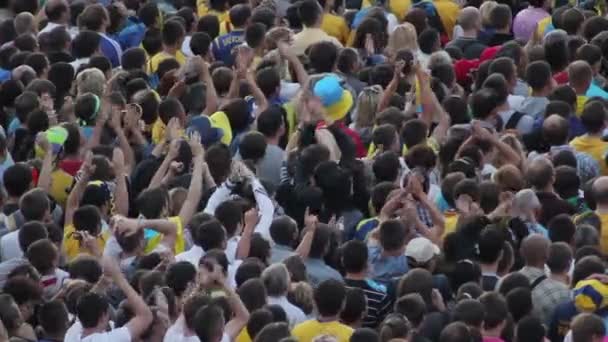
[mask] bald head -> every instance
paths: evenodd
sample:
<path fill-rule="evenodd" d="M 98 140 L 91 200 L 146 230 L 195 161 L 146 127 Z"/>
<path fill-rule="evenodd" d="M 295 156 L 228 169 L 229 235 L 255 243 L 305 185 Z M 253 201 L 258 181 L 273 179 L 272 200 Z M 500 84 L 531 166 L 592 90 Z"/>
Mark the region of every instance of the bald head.
<path fill-rule="evenodd" d="M 543 137 L 547 143 L 551 146 L 558 146 L 567 144 L 568 140 L 569 128 L 569 124 L 567 120 L 557 114 L 553 114 L 544 120 L 542 127 L 542 133 Z"/>
<path fill-rule="evenodd" d="M 458 23 L 464 31 L 475 30 L 481 28 L 481 16 L 479 11 L 477 8 L 470 6 L 471 7 L 466 7 L 462 9 L 458 17 Z"/>
<path fill-rule="evenodd" d="M 577 94 L 579 94 L 586 91 L 590 85 L 593 75 L 593 71 L 589 64 L 585 61 L 579 60 L 571 63 L 568 69 L 569 84 L 576 90 Z"/>
<path fill-rule="evenodd" d="M 525 238 L 522 243 L 521 248 L 521 253 L 525 263 L 528 266 L 534 267 L 543 268 L 548 258 L 549 252 L 550 243 L 548 239 L 543 236 L 539 234 L 532 234 Z"/>
<path fill-rule="evenodd" d="M 592 188 L 593 198 L 598 206 L 608 206 L 608 176 L 602 176 L 595 180 Z"/>
<path fill-rule="evenodd" d="M 530 162 L 528 168 L 526 172 L 526 179 L 531 186 L 538 190 L 543 190 L 552 184 L 554 180 L 554 170 L 553 165 L 550 160 L 544 157 L 537 157 Z"/>

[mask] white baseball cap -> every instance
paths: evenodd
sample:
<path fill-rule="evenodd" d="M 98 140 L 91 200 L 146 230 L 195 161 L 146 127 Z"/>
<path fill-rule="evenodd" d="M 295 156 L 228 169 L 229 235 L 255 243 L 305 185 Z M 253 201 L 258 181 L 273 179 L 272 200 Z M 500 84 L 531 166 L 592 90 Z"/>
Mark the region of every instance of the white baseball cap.
<path fill-rule="evenodd" d="M 413 259 L 418 263 L 425 263 L 431 260 L 435 256 L 440 254 L 440 248 L 428 239 L 423 237 L 418 237 L 411 240 L 406 246 L 405 255 Z"/>

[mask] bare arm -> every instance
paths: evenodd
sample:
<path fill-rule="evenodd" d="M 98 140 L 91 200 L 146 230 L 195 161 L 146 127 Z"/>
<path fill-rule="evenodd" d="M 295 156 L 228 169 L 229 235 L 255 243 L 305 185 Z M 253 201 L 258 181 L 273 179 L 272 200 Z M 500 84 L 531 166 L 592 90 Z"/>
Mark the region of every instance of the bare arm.
<path fill-rule="evenodd" d="M 247 73 L 246 79 L 249 85 L 250 90 L 257 106 L 255 116 L 256 117 L 263 111 L 267 108 L 267 101 L 266 97 L 258 86 L 254 75 L 253 70 Z"/>
<path fill-rule="evenodd" d="M 226 284 L 224 284 L 224 290 L 227 295 L 227 299 L 229 303 L 234 315 L 232 319 L 226 323 L 224 330 L 224 334 L 228 335 L 230 341 L 234 341 L 241 331 L 246 325 L 249 319 L 249 313 L 247 309 L 243 303 L 238 295 Z"/>
<path fill-rule="evenodd" d="M 236 255 L 236 259 L 243 260 L 248 257 L 250 250 L 251 242 L 251 238 L 254 232 L 259 219 L 257 209 L 253 208 L 244 214 L 244 223 L 245 221 L 243 232 L 237 246 Z"/>
<path fill-rule="evenodd" d="M 380 112 L 387 108 L 393 95 L 394 95 L 397 90 L 399 83 L 400 79 L 401 71 L 404 65 L 404 61 L 400 61 L 396 63 L 394 72 L 393 77 L 383 93 L 380 101 L 378 105 L 377 111 Z"/>
<path fill-rule="evenodd" d="M 152 312 L 142 297 L 134 290 L 121 272 L 120 269 L 115 260 L 108 257 L 103 259 L 104 267 L 104 271 L 111 276 L 116 286 L 122 291 L 126 298 L 134 315 L 125 326 L 128 329 L 132 339 L 138 339 L 149 327 L 152 322 L 153 318 Z"/>
<path fill-rule="evenodd" d="M 163 161 L 154 175 L 149 184 L 148 189 L 155 188 L 159 187 L 162 183 L 162 181 L 167 173 L 170 167 L 172 161 L 174 160 L 178 153 L 179 148 L 180 140 L 174 140 L 171 144 L 168 152 Z"/>
<path fill-rule="evenodd" d="M 186 199 L 179 213 L 182 224 L 187 224 L 197 210 L 202 193 L 202 178 L 204 159 L 204 150 L 201 144 L 199 135 L 196 133 L 190 137 L 190 146 L 193 154 L 194 166 L 191 181 Z"/>
<path fill-rule="evenodd" d="M 298 83 L 303 87 L 307 86 L 308 80 L 308 74 L 306 70 L 303 65 L 298 58 L 293 52 L 289 50 L 289 45 L 285 42 L 278 42 L 277 44 L 280 55 L 286 59 L 291 65 L 295 72 Z"/>
<path fill-rule="evenodd" d="M 217 111 L 219 105 L 218 96 L 212 79 L 207 65 L 199 56 L 200 62 L 203 66 L 203 80 L 206 86 L 206 106 L 202 114 L 208 116 L 212 114 Z"/>
<path fill-rule="evenodd" d="M 316 229 L 318 226 L 318 218 L 314 215 L 310 215 L 309 208 L 306 208 L 305 215 L 305 227 L 306 231 L 301 241 L 295 251 L 301 258 L 306 259 L 309 254 Z"/>
<path fill-rule="evenodd" d="M 79 206 L 79 202 L 88 183 L 90 176 L 94 171 L 95 167 L 92 163 L 93 154 L 89 151 L 85 157 L 84 161 L 79 172 L 76 177 L 76 182 L 69 195 L 67 199 L 65 211 L 65 216 L 64 225 L 68 226 L 72 224 L 73 216 L 74 213 Z"/>
<path fill-rule="evenodd" d="M 109 124 L 112 129 L 113 129 L 117 137 L 118 143 L 123 155 L 123 170 L 120 170 L 125 173 L 130 174 L 133 167 L 134 167 L 135 161 L 134 153 L 124 132 L 121 125 L 121 111 L 116 111 L 112 113 L 111 121 L 110 119 Z"/>
<path fill-rule="evenodd" d="M 114 196 L 116 214 L 124 215 L 128 215 L 129 209 L 129 197 L 127 189 L 126 179 L 126 175 L 125 158 L 121 149 L 115 148 L 113 152 L 113 162 L 116 184 Z"/>
<path fill-rule="evenodd" d="M 46 137 L 46 133 L 39 133 L 37 137 L 36 136 L 37 143 L 44 151 L 44 157 L 43 159 L 37 186 L 42 189 L 48 193 L 50 192 L 52 182 L 53 160 L 54 156 L 53 155 L 52 149 Z"/>

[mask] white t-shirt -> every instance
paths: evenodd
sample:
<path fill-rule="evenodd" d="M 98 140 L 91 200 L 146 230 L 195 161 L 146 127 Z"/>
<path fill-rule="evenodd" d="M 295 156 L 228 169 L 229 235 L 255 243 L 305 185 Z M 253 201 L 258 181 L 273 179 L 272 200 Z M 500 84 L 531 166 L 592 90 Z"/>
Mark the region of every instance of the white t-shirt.
<path fill-rule="evenodd" d="M 112 330 L 109 332 L 92 334 L 83 338 L 82 337 L 83 328 L 81 323 L 77 320 L 70 327 L 67 331 L 64 338 L 64 342 L 131 342 L 131 337 L 129 331 L 125 326 L 121 328 Z M 109 322 L 110 326 L 114 326 L 113 322 Z"/>
<path fill-rule="evenodd" d="M 0 240 L 0 251 L 1 261 L 5 261 L 16 258 L 20 258 L 24 255 L 19 245 L 18 238 L 18 230 L 9 233 L 3 236 Z"/>
<path fill-rule="evenodd" d="M 108 332 L 100 333 L 96 333 L 79 339 L 79 341 L 84 342 L 131 342 L 131 336 L 129 331 L 127 327 L 120 327 L 122 328 L 115 329 Z"/>

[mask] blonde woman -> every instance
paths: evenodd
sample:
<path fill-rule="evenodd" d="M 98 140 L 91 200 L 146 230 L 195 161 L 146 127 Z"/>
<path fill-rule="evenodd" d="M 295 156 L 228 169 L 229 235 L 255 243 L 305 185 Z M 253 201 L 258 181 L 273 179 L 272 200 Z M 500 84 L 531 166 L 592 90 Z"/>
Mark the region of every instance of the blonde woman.
<path fill-rule="evenodd" d="M 415 28 L 412 24 L 408 22 L 404 22 L 403 24 L 398 25 L 395 29 L 390 35 L 388 39 L 388 43 L 386 49 L 386 54 L 392 62 L 394 61 L 397 51 L 401 49 L 407 49 L 412 51 L 417 56 L 420 52 L 419 47 L 417 41 L 417 33 Z"/>
<path fill-rule="evenodd" d="M 376 114 L 378 111 L 378 106 L 381 99 L 383 91 L 381 85 L 372 85 L 364 88 L 358 96 L 355 109 L 353 112 L 353 122 L 351 125 L 354 130 L 361 136 L 362 141 L 365 146 L 368 146 L 371 141 L 371 138 Z"/>

